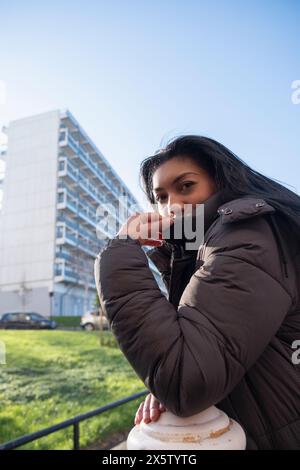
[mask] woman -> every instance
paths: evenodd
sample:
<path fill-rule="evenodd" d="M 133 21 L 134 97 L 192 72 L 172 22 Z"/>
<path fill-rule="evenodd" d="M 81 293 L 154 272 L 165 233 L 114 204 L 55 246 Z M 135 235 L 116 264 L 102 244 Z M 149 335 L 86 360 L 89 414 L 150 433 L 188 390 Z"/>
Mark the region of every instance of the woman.
<path fill-rule="evenodd" d="M 150 392 L 137 413 L 135 422 L 155 420 L 166 409 L 181 417 L 191 416 L 215 404 L 242 425 L 247 435 L 247 449 L 300 449 L 300 367 L 295 360 L 295 341 L 300 340 L 300 197 L 283 186 L 250 168 L 227 148 L 213 139 L 199 136 L 184 136 L 175 139 L 153 156 L 144 160 L 141 165 L 141 179 L 148 199 L 155 208 L 154 217 L 149 224 L 149 213 L 137 214 L 129 218 L 117 234 L 98 255 L 95 264 L 95 276 L 98 293 L 120 347 L 127 359 Z M 183 209 L 186 204 L 204 204 L 204 239 L 198 250 L 187 251 L 183 241 L 163 240 L 162 232 L 174 223 L 172 217 L 174 205 Z M 155 245 L 147 254 L 156 265 L 168 290 L 168 299 L 161 293 L 149 267 L 142 245 Z M 150 239 L 137 233 L 137 225 L 139 229 L 153 229 Z"/>

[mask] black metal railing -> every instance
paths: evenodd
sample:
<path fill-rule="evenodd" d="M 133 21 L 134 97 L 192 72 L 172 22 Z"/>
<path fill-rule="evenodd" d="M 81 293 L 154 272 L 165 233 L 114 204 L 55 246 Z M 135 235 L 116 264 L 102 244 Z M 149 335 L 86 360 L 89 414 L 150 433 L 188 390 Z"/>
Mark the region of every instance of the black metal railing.
<path fill-rule="evenodd" d="M 80 450 L 80 423 L 95 416 L 99 415 L 106 411 L 110 410 L 129 402 L 141 397 L 149 393 L 148 389 L 143 391 L 138 393 L 124 398 L 101 407 L 83 414 L 81 414 L 52 426 L 48 427 L 36 432 L 22 436 L 16 439 L 0 444 L 0 450 L 11 450 L 19 447 L 31 442 L 59 431 L 68 427 L 73 426 L 73 450 Z"/>

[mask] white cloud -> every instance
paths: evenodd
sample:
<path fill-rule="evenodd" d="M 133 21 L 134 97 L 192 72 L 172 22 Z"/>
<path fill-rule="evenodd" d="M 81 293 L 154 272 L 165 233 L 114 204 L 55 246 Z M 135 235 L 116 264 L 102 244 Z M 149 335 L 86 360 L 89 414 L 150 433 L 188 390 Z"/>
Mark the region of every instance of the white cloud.
<path fill-rule="evenodd" d="M 294 104 L 300 104 L 300 80 L 294 80 L 292 83 L 292 84 L 291 88 L 295 90 L 292 94 L 292 97 L 291 97 L 293 105 Z"/>

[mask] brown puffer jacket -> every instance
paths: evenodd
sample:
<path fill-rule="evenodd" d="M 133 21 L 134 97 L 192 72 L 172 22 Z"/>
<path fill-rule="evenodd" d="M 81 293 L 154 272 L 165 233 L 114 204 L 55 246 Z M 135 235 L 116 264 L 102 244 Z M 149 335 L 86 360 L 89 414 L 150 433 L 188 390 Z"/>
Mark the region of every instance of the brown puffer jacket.
<path fill-rule="evenodd" d="M 181 417 L 189 417 L 215 404 L 242 425 L 247 435 L 247 449 L 300 449 L 300 370 L 298 348 L 294 349 L 293 341 L 300 340 L 300 279 L 299 274 L 300 258 L 299 247 L 284 226 L 279 213 L 264 200 L 248 196 L 224 202 L 218 191 L 204 203 L 205 229 L 204 242 L 195 253 L 167 243 L 161 247 L 151 249 L 147 254 L 157 266 L 168 289 L 168 299 L 162 294 L 148 265 L 148 258 L 137 240 L 112 238 L 100 252 L 95 263 L 95 278 L 100 301 L 108 317 L 111 328 L 124 355 L 148 389 L 168 410 Z"/>

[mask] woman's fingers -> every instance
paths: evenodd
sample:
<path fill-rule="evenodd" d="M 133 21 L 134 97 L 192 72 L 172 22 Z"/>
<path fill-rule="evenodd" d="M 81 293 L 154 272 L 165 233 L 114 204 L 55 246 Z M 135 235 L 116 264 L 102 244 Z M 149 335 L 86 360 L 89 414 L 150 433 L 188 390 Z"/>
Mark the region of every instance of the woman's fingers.
<path fill-rule="evenodd" d="M 164 405 L 160 403 L 159 404 L 159 408 L 160 412 L 162 412 L 166 411 L 166 409 Z"/>
<path fill-rule="evenodd" d="M 147 217 L 141 219 L 141 225 L 140 227 L 142 235 L 142 238 L 149 239 L 162 239 L 162 232 L 166 230 L 174 221 L 173 216 L 162 216 L 154 212 L 152 213 L 146 213 Z"/>
<path fill-rule="evenodd" d="M 139 424 L 143 417 L 143 414 L 144 400 L 140 405 L 136 413 L 135 420 L 135 424 Z"/>
<path fill-rule="evenodd" d="M 147 240 L 143 239 L 140 239 L 140 241 L 141 245 L 154 246 L 162 246 L 163 242 L 158 240 L 146 239 Z"/>
<path fill-rule="evenodd" d="M 162 232 L 173 223 L 173 216 L 162 216 L 155 212 L 147 212 L 145 213 L 137 214 L 130 217 L 126 224 L 120 231 L 120 233 L 127 233 L 131 238 L 138 239 L 142 245 L 148 245 L 157 246 L 161 245 L 162 236 Z"/>
<path fill-rule="evenodd" d="M 141 223 L 140 227 L 140 231 L 141 235 L 140 242 L 142 245 L 159 246 L 163 245 L 163 237 L 162 233 L 169 227 L 173 224 L 174 220 L 172 216 L 163 217 L 155 213 L 155 217 L 153 217 L 151 223 L 149 218 L 147 222 Z"/>
<path fill-rule="evenodd" d="M 140 405 L 136 413 L 135 418 L 135 425 L 139 424 L 143 420 L 147 424 L 152 421 L 154 422 L 158 420 L 162 412 L 166 411 L 165 406 L 160 403 L 153 394 L 148 394 L 145 400 Z"/>
<path fill-rule="evenodd" d="M 143 411 L 143 420 L 146 424 L 147 423 L 151 421 L 150 416 L 150 410 L 151 394 L 148 394 L 145 400 Z"/>
<path fill-rule="evenodd" d="M 158 400 L 152 395 L 151 394 L 150 407 L 150 419 L 153 421 L 157 421 L 159 418 L 160 417 L 159 404 Z"/>

